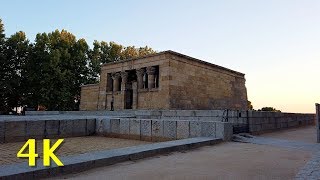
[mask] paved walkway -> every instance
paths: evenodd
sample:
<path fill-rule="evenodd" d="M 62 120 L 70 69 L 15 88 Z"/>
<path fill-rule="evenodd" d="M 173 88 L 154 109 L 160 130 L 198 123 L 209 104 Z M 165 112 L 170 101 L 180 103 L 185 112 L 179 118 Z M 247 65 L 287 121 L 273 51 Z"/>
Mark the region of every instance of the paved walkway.
<path fill-rule="evenodd" d="M 319 144 L 313 143 L 312 139 L 315 134 L 313 126 L 296 129 L 290 129 L 286 131 L 275 132 L 253 137 L 243 137 L 242 141 L 247 143 L 231 142 L 223 143 L 218 145 L 205 147 L 185 153 L 175 153 L 137 161 L 126 162 L 111 166 L 94 169 L 85 172 L 59 177 L 55 179 L 105 179 L 106 176 L 109 179 L 293 179 L 296 177 L 298 179 L 319 179 L 318 173 L 317 169 L 320 161 L 320 148 Z"/>
<path fill-rule="evenodd" d="M 276 132 L 266 133 L 261 136 L 263 137 L 267 137 L 280 139 L 296 141 L 303 142 L 312 143 L 316 143 L 316 127 L 314 126 L 305 126 L 307 127 L 293 128 Z"/>
<path fill-rule="evenodd" d="M 320 151 L 320 144 L 304 142 L 289 140 L 273 138 L 270 138 L 262 136 L 254 136 L 248 137 L 250 136 L 245 136 L 237 135 L 236 137 L 235 135 L 234 141 L 240 142 L 257 144 L 264 145 L 269 145 L 286 148 L 293 149 L 309 151 L 316 152 Z"/>
<path fill-rule="evenodd" d="M 130 179 L 134 180 L 149 179 L 167 179 L 165 180 L 180 179 L 189 180 L 198 179 L 202 180 L 209 179 L 259 179 L 263 180 L 272 179 L 293 179 L 298 172 L 300 167 L 304 165 L 311 157 L 311 153 L 306 151 L 295 150 L 264 145 L 259 145 L 247 143 L 227 142 L 190 151 L 169 154 L 166 156 L 161 156 L 135 161 L 130 161 L 110 166 L 98 168 L 80 173 L 54 178 L 57 179 L 111 179 Z"/>
<path fill-rule="evenodd" d="M 290 149 L 296 149 L 304 151 L 309 151 L 313 153 L 312 157 L 306 164 L 306 165 L 301 167 L 299 171 L 296 175 L 295 179 L 307 179 L 313 180 L 320 179 L 320 144 L 316 143 L 316 128 L 313 126 L 307 126 L 309 127 L 291 129 L 284 131 L 269 133 L 257 137 L 253 136 L 236 136 L 235 140 L 241 142 L 265 145 L 269 145 L 278 147 L 282 147 Z"/>
<path fill-rule="evenodd" d="M 87 136 L 83 137 L 64 138 L 64 142 L 61 146 L 55 153 L 59 156 L 65 156 L 81 154 L 88 152 L 104 150 L 113 149 L 132 146 L 146 144 L 150 143 L 150 142 L 134 140 L 123 139 L 115 138 L 111 138 L 95 136 Z M 0 165 L 5 165 L 17 163 L 21 162 L 25 162 L 28 160 L 24 158 L 19 159 L 15 156 L 19 150 L 25 142 L 17 142 L 15 143 L 10 143 L 0 144 Z M 38 153 L 41 159 L 42 156 L 42 140 L 38 140 L 36 145 L 37 149 L 37 153 Z M 53 139 L 52 142 L 56 142 Z"/>

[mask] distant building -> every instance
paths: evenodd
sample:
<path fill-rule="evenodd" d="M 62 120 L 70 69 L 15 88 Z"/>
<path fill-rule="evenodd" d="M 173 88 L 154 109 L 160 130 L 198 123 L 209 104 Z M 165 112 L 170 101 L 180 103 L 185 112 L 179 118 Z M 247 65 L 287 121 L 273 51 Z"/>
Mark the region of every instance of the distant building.
<path fill-rule="evenodd" d="M 85 85 L 81 87 L 81 93 L 80 110 L 110 110 L 112 103 L 115 110 L 130 109 L 222 109 L 247 110 L 247 91 L 246 91 L 244 74 L 213 64 L 203 61 L 172 51 L 166 51 L 139 58 L 130 59 L 122 61 L 109 63 L 102 65 L 101 71 L 100 84 Z"/>

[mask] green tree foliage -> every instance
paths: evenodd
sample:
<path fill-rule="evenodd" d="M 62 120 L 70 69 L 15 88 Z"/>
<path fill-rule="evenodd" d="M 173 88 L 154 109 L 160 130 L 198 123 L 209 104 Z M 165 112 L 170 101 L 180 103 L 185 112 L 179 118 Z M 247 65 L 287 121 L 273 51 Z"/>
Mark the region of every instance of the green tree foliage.
<path fill-rule="evenodd" d="M 1 19 L 0 20 L 0 103 L 0 113 L 1 111 L 3 112 L 8 110 L 6 94 L 7 90 L 7 85 L 6 81 L 8 77 L 7 72 L 9 67 L 7 64 L 5 54 L 5 41 L 4 26 Z"/>
<path fill-rule="evenodd" d="M 25 64 L 27 63 L 29 56 L 29 50 L 30 46 L 28 41 L 24 32 L 19 31 L 7 39 L 5 45 L 6 43 L 5 55 L 6 53 L 6 68 L 7 66 L 6 73 L 6 88 L 5 95 L 7 99 L 7 105 L 10 107 L 18 106 L 22 105 L 24 99 L 23 99 L 25 91 L 24 89 L 29 85 L 25 83 L 26 79 L 25 73 L 26 74 Z"/>
<path fill-rule="evenodd" d="M 277 112 L 281 112 L 281 111 L 276 109 L 272 107 L 264 107 L 258 110 L 259 111 L 268 111 Z"/>
<path fill-rule="evenodd" d="M 89 68 L 90 74 L 88 79 L 88 83 L 95 83 L 97 82 L 99 78 L 100 70 L 102 64 L 111 62 L 120 61 L 126 59 L 135 58 L 144 56 L 155 53 L 157 52 L 147 46 L 145 47 L 141 47 L 137 48 L 134 46 L 129 46 L 125 47 L 121 45 L 114 42 L 109 42 L 100 41 L 102 42 L 96 41 L 95 40 L 93 44 L 93 48 L 89 53 Z"/>
<path fill-rule="evenodd" d="M 25 75 L 25 64 L 28 60 L 29 47 L 29 42 L 26 38 L 25 32 L 20 31 L 6 39 L 4 33 L 4 29 L 3 25 L 0 20 L 0 69 L 1 67 L 0 74 L 0 111 L 9 111 L 13 107 L 20 106 L 23 102 L 24 93 L 25 93 L 24 89 L 27 85 L 24 83 Z"/>
<path fill-rule="evenodd" d="M 42 104 L 50 110 L 71 110 L 76 109 L 75 101 L 79 100 L 80 92 L 80 86 L 86 82 L 88 71 L 87 66 L 87 55 L 89 48 L 85 40 L 83 39 L 76 40 L 76 37 L 72 34 L 64 30 L 60 31 L 57 30 L 49 34 L 43 33 L 37 35 L 33 49 L 31 59 L 28 65 L 28 70 L 31 82 L 34 83 L 30 92 L 31 97 L 29 102 L 33 105 Z"/>
<path fill-rule="evenodd" d="M 39 105 L 45 106 L 48 110 L 77 110 L 80 97 L 80 86 L 86 84 L 98 82 L 100 77 L 100 70 L 102 64 L 126 59 L 139 57 L 154 53 L 156 52 L 148 47 L 123 46 L 114 42 L 94 41 L 92 50 L 84 39 L 78 39 L 71 33 L 65 30 L 60 31 L 56 30 L 50 33 L 37 33 L 34 43 L 30 43 L 24 32 L 20 31 L 6 39 L 4 32 L 4 26 L 0 18 L 0 111 L 8 111 L 17 106 L 24 105 L 31 107 L 36 107 Z"/>

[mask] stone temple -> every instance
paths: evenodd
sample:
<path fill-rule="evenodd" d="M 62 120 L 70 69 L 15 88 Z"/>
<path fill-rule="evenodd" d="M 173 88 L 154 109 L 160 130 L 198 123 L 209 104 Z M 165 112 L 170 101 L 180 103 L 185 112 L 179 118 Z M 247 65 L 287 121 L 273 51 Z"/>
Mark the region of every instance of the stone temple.
<path fill-rule="evenodd" d="M 247 110 L 247 94 L 244 74 L 236 71 L 200 60 L 172 51 L 162 52 L 138 58 L 104 64 L 101 68 L 100 84 L 95 84 L 85 85 L 81 87 L 81 95 L 80 110 L 110 110 L 112 105 L 114 110 L 131 109 L 172 109 L 197 110 L 220 109 Z"/>

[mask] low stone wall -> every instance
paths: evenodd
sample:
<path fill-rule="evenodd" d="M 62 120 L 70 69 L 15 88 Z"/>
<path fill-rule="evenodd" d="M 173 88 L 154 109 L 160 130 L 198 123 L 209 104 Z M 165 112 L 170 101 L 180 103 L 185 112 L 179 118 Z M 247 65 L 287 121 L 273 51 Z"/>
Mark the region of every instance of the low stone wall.
<path fill-rule="evenodd" d="M 135 116 L 135 111 L 133 110 L 124 110 L 120 111 L 26 111 L 25 114 L 27 116 L 31 116 L 50 115 L 73 115 L 80 116 L 78 115 L 87 116 L 131 116 Z"/>
<path fill-rule="evenodd" d="M 170 120 L 174 119 L 179 120 L 205 121 L 226 122 L 232 123 L 234 130 L 245 131 L 254 134 L 258 134 L 271 131 L 309 125 L 315 125 L 315 114 L 299 113 L 288 113 L 274 112 L 252 111 L 221 110 L 154 110 L 150 111 L 146 110 L 139 110 L 135 112 L 137 118 L 155 118 L 165 120 Z"/>
<path fill-rule="evenodd" d="M 260 134 L 266 132 L 284 129 L 295 127 L 310 125 L 314 125 L 315 123 L 315 114 L 306 114 L 290 113 L 268 112 L 251 111 L 249 114 L 249 129 L 250 133 L 255 134 Z"/>
<path fill-rule="evenodd" d="M 138 118 L 154 119 L 171 120 L 182 120 L 203 121 L 227 122 L 228 122 L 235 126 L 246 124 L 248 123 L 248 111 L 226 110 L 137 110 L 134 115 Z"/>
<path fill-rule="evenodd" d="M 252 111 L 221 110 L 124 110 L 120 111 L 69 111 L 51 112 L 54 114 L 64 115 L 85 116 L 94 116 L 104 118 L 118 117 L 125 118 L 123 117 L 141 119 L 154 121 L 158 120 L 165 121 L 175 121 L 204 122 L 226 122 L 231 123 L 233 127 L 234 133 L 246 132 L 254 134 L 258 134 L 270 131 L 302 126 L 309 125 L 314 125 L 315 121 L 315 114 L 286 113 L 274 112 Z M 45 111 L 38 114 L 45 115 L 50 114 L 50 111 Z M 33 115 L 38 115 L 36 113 L 32 112 Z M 163 138 L 167 138 L 165 135 Z"/>
<path fill-rule="evenodd" d="M 93 117 L 93 119 L 76 119 L 54 120 L 27 120 L 13 121 L 15 120 L 7 121 L 0 121 L 0 143 L 5 143 L 14 142 L 25 141 L 31 138 L 37 139 L 50 138 L 59 138 L 81 136 L 85 136 L 95 134 L 95 129 L 96 121 Z"/>
<path fill-rule="evenodd" d="M 162 141 L 180 139 L 190 138 L 195 137 L 213 137 L 220 138 L 224 140 L 230 140 L 233 134 L 232 127 L 232 123 L 222 122 L 206 121 L 184 120 L 172 120 L 150 119 L 128 118 L 107 118 L 103 119 L 103 118 L 97 121 L 97 134 L 111 137 L 115 137 L 135 139 L 141 140 L 152 141 Z"/>
<path fill-rule="evenodd" d="M 221 110 L 122 110 L 120 111 L 27 111 L 25 115 L 82 115 L 87 116 L 91 115 L 98 116 L 107 116 L 130 117 L 134 117 L 142 119 L 152 119 L 173 120 L 171 119 L 178 120 L 213 121 L 219 121 L 217 122 L 226 121 L 226 117 L 230 123 L 236 124 L 241 123 L 239 124 L 247 123 L 247 111 Z"/>

